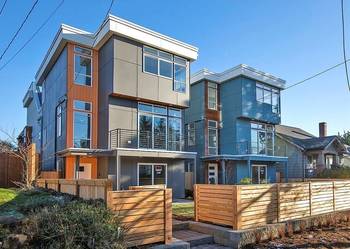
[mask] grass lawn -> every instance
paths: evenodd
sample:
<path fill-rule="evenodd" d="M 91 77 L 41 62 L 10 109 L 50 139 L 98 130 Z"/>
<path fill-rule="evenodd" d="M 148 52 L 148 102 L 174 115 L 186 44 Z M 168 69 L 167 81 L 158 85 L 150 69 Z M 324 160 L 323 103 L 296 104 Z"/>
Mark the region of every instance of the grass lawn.
<path fill-rule="evenodd" d="M 186 220 L 193 219 L 194 217 L 194 204 L 193 202 L 191 203 L 173 203 L 172 205 L 173 213 L 174 217 L 182 220 Z"/>
<path fill-rule="evenodd" d="M 12 189 L 6 189 L 0 188 L 0 207 L 4 204 L 14 199 L 17 195 L 17 191 Z"/>

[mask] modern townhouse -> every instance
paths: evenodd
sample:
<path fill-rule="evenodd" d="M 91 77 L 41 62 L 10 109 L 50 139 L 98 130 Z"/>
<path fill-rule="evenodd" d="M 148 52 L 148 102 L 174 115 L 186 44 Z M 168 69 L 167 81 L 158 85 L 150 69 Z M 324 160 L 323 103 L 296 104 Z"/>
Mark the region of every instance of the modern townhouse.
<path fill-rule="evenodd" d="M 239 65 L 221 73 L 210 72 L 206 69 L 200 71 L 191 77 L 190 107 L 185 112 L 185 119 L 189 151 L 197 152 L 197 182 L 227 184 L 238 183 L 245 178 L 250 178 L 253 183 L 276 182 L 277 169 L 287 170 L 287 157 L 275 155 L 274 147 L 275 135 L 275 126 L 281 122 L 280 111 L 280 91 L 285 87 L 285 81 L 278 78 L 245 65 Z"/>
<path fill-rule="evenodd" d="M 197 59 L 198 49 L 192 46 L 117 17 L 109 15 L 95 34 L 65 25 L 61 26 L 48 51 L 35 77 L 22 102 L 27 109 L 27 129 L 32 131 L 32 140 L 39 147 L 42 173 L 57 172 L 58 176 L 66 179 L 89 178 L 113 178 L 115 189 L 125 189 L 132 185 L 166 184 L 173 189 L 173 197 L 184 197 L 184 175 L 185 165 L 191 161 L 195 166 L 196 152 L 185 152 L 184 139 L 184 109 L 189 107 L 190 89 L 190 63 Z"/>

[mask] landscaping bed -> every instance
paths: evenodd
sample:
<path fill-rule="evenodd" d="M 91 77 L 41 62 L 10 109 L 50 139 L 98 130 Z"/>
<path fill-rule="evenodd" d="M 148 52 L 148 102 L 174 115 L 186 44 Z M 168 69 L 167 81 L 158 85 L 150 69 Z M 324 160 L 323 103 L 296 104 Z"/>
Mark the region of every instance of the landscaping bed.
<path fill-rule="evenodd" d="M 296 248 L 350 248 L 350 224 L 349 220 L 335 225 L 326 225 L 323 227 L 317 227 L 300 232 L 283 236 L 280 236 L 280 238 L 270 241 L 257 243 L 256 245 L 250 245 L 246 246 L 246 249 L 265 249 Z"/>
<path fill-rule="evenodd" d="M 89 201 L 85 201 L 74 196 L 63 194 L 48 190 L 38 189 L 26 190 L 4 189 L 0 189 L 0 248 L 64 248 L 68 249 L 72 248 L 124 248 L 123 243 L 123 231 L 120 226 L 118 219 L 114 214 L 107 209 L 105 203 L 101 200 Z"/>

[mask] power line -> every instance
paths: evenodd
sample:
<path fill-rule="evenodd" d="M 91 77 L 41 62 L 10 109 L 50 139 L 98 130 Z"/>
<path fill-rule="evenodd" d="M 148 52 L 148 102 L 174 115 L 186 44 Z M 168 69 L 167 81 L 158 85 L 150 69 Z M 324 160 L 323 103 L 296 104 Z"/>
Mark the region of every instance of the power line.
<path fill-rule="evenodd" d="M 347 83 L 349 91 L 350 91 L 350 85 L 348 71 L 347 61 L 346 54 L 346 50 L 345 33 L 345 29 L 344 6 L 344 2 L 345 1 L 341 0 L 341 5 L 342 23 L 342 43 L 343 55 L 345 68 Z"/>
<path fill-rule="evenodd" d="M 15 34 L 12 38 L 10 42 L 7 46 L 3 52 L 0 57 L 0 62 L 1 60 L 13 42 L 17 36 L 24 25 L 34 9 L 38 2 L 38 0 L 36 0 L 32 6 L 30 10 L 27 14 L 25 18 L 18 29 Z"/>
<path fill-rule="evenodd" d="M 94 47 L 97 37 L 99 33 L 102 29 L 103 24 L 108 15 L 109 14 L 112 7 L 114 3 L 114 0 L 111 0 L 110 6 L 109 7 L 103 20 L 102 23 L 99 28 L 97 32 L 96 33 L 94 40 L 92 44 L 92 48 Z"/>
<path fill-rule="evenodd" d="M 0 10 L 0 17 L 4 9 L 7 2 L 7 0 L 5 0 Z"/>
<path fill-rule="evenodd" d="M 65 0 L 62 0 L 59 4 L 51 13 L 48 17 L 40 26 L 32 35 L 23 45 L 22 47 L 17 50 L 15 54 L 0 67 L 0 71 L 2 71 L 9 63 L 13 61 L 18 54 L 28 45 L 41 30 L 49 21 L 55 14 L 62 5 L 63 5 L 64 1 Z"/>

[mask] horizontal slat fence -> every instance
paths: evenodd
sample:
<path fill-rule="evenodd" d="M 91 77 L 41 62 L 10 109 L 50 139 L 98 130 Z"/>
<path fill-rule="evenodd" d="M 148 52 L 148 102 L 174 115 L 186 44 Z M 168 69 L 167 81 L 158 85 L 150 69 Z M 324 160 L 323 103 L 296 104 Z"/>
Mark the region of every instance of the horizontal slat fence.
<path fill-rule="evenodd" d="M 143 189 L 119 191 L 108 191 L 107 204 L 110 209 L 117 213 L 125 230 L 126 236 L 126 242 L 128 247 L 136 246 L 160 242 L 168 244 L 172 239 L 172 193 L 171 189 L 162 189 Z"/>
<path fill-rule="evenodd" d="M 199 184 L 195 185 L 195 217 L 196 221 L 210 222 L 215 224 L 232 226 L 234 230 L 241 229 L 246 229 L 269 224 L 280 222 L 343 210 L 350 209 L 350 181 L 340 180 L 338 181 L 304 182 L 296 183 L 269 184 L 259 185 L 217 185 Z"/>
<path fill-rule="evenodd" d="M 69 194 L 77 196 L 84 199 L 102 199 L 107 200 L 107 192 L 112 190 L 112 181 L 108 179 L 81 179 L 77 180 L 69 179 L 36 179 L 36 186 L 39 187 L 55 190 L 55 191 Z"/>

